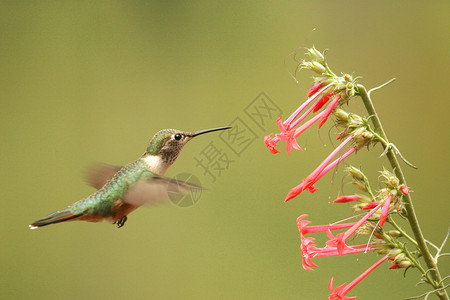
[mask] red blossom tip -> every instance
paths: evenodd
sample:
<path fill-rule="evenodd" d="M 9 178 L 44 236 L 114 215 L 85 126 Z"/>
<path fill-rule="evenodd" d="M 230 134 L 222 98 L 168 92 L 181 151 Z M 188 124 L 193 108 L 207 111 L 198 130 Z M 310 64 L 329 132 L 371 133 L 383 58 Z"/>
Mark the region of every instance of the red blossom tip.
<path fill-rule="evenodd" d="M 302 180 L 302 183 L 295 187 L 290 190 L 284 201 L 285 202 L 286 202 L 293 198 L 297 196 L 305 190 L 307 190 L 312 193 L 313 193 L 318 190 L 318 189 L 314 187 L 314 182 L 318 181 L 310 176 L 306 177 L 308 178 Z"/>
<path fill-rule="evenodd" d="M 394 195 L 390 194 L 389 195 L 386 199 L 384 205 L 383 205 L 380 217 L 380 226 L 381 228 L 384 224 L 387 218 L 388 213 L 390 206 L 391 201 L 393 196 Z"/>
<path fill-rule="evenodd" d="M 400 188 L 401 191 L 404 195 L 408 195 L 409 193 L 409 188 L 407 186 L 404 185 L 400 186 Z"/>
<path fill-rule="evenodd" d="M 320 82 L 315 83 L 313 86 L 312 86 L 308 92 L 307 97 L 309 97 L 314 94 L 319 90 L 322 85 L 322 83 Z"/>
<path fill-rule="evenodd" d="M 380 204 L 378 201 L 374 201 L 372 202 L 371 202 L 362 207 L 362 209 L 372 209 Z"/>
<path fill-rule="evenodd" d="M 297 186 L 290 190 L 284 201 L 285 202 L 286 202 L 300 194 L 303 190 L 302 190 Z"/>
<path fill-rule="evenodd" d="M 278 146 L 274 140 L 271 136 L 273 135 L 271 134 L 264 137 L 264 142 L 265 144 L 273 154 L 274 154 L 281 152 L 274 148 L 277 146 Z"/>
<path fill-rule="evenodd" d="M 399 269 L 400 267 L 398 263 L 392 263 L 394 264 L 390 265 L 388 269 L 390 270 L 393 269 Z"/>
<path fill-rule="evenodd" d="M 357 195 L 345 195 L 338 198 L 333 201 L 335 203 L 344 203 L 348 202 L 357 201 L 359 200 L 359 196 Z"/>
<path fill-rule="evenodd" d="M 336 96 L 323 112 L 323 113 L 320 118 L 319 123 L 319 128 L 324 124 L 333 110 L 338 104 L 341 97 L 339 94 L 338 96 Z"/>
<path fill-rule="evenodd" d="M 321 109 L 323 106 L 324 105 L 329 101 L 330 97 L 334 95 L 333 93 L 330 93 L 320 98 L 316 103 L 314 107 L 313 112 L 314 113 Z"/>

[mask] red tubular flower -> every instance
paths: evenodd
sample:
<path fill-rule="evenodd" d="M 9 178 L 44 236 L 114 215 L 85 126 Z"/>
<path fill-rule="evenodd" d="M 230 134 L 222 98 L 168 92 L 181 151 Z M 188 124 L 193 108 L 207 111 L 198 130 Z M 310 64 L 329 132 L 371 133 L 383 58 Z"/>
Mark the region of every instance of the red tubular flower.
<path fill-rule="evenodd" d="M 338 96 L 336 96 L 323 112 L 324 112 L 321 117 L 319 123 L 319 128 L 324 124 L 333 110 L 337 105 L 341 97 L 339 94 Z"/>
<path fill-rule="evenodd" d="M 357 195 L 343 195 L 345 196 L 341 196 L 333 201 L 335 203 L 345 203 L 355 201 L 359 201 L 359 196 Z"/>
<path fill-rule="evenodd" d="M 337 159 L 331 163 L 323 170 L 321 175 L 319 178 L 321 177 L 329 171 L 346 158 L 351 154 L 356 151 L 356 148 L 353 148 L 353 147 L 349 149 Z M 345 141 L 342 143 L 345 143 L 346 139 Z M 352 137 L 354 136 L 349 136 Z"/>
<path fill-rule="evenodd" d="M 378 201 L 373 201 L 366 204 L 366 205 L 361 208 L 363 209 L 372 209 L 380 204 L 380 202 Z"/>
<path fill-rule="evenodd" d="M 327 247 L 323 248 L 319 248 L 314 244 L 315 238 L 305 237 L 305 235 L 310 233 L 325 232 L 347 228 L 351 227 L 356 223 L 338 224 L 330 225 L 308 226 L 311 222 L 303 219 L 309 215 L 302 215 L 297 218 L 297 224 L 300 232 L 301 240 L 302 265 L 304 269 L 313 271 L 312 267 L 317 267 L 317 265 L 312 262 L 312 258 L 318 257 L 333 256 L 351 254 L 359 253 L 368 251 L 376 249 L 369 247 L 371 246 L 367 244 L 357 245 L 353 245 L 351 249 L 347 249 L 340 253 L 337 248 Z"/>
<path fill-rule="evenodd" d="M 309 97 L 318 91 L 322 85 L 322 83 L 320 82 L 318 82 L 316 83 L 312 86 L 308 92 L 307 97 Z"/>
<path fill-rule="evenodd" d="M 394 262 L 389 268 L 389 269 L 393 269 L 406 268 L 410 266 L 411 265 L 411 261 L 408 259 L 404 259 L 406 260 L 402 260 L 398 262 Z"/>
<path fill-rule="evenodd" d="M 305 270 L 308 270 L 313 271 L 312 267 L 319 267 L 311 261 L 313 256 L 314 258 L 314 254 L 311 254 L 315 252 L 317 248 L 314 243 L 315 238 L 304 238 L 302 235 L 301 240 L 301 245 L 302 261 L 302 265 Z"/>
<path fill-rule="evenodd" d="M 301 235 L 301 245 L 302 261 L 302 265 L 305 270 L 313 271 L 312 267 L 317 267 L 319 266 L 312 262 L 312 258 L 342 255 L 352 254 L 365 252 L 371 250 L 375 250 L 375 248 L 370 248 L 368 244 L 355 245 L 350 249 L 346 249 L 341 253 L 335 248 L 319 248 L 314 244 L 315 238 L 310 237 L 306 238 L 305 236 Z"/>
<path fill-rule="evenodd" d="M 280 134 L 276 134 L 272 139 L 270 134 L 264 138 L 264 142 L 272 153 L 278 153 L 279 151 L 275 149 L 279 140 L 286 140 L 287 142 L 286 149 L 289 154 L 292 147 L 298 150 L 302 150 L 295 139 L 303 132 L 322 117 L 324 123 L 328 117 L 323 114 L 323 112 L 313 118 L 300 127 L 294 130 L 294 128 L 304 120 L 313 110 L 316 111 L 328 101 L 327 96 L 329 99 L 329 94 L 323 97 L 313 105 L 301 116 L 296 121 L 295 119 L 319 96 L 333 86 L 333 82 L 323 87 L 321 83 L 316 83 L 310 90 L 308 98 L 305 102 L 292 113 L 290 117 L 283 122 L 281 122 L 281 115 L 277 122 L 280 128 Z M 332 109 L 330 111 L 331 114 Z"/>
<path fill-rule="evenodd" d="M 401 268 L 399 264 L 398 263 L 395 263 L 391 264 L 392 265 L 388 268 L 389 270 L 393 269 L 397 269 Z"/>
<path fill-rule="evenodd" d="M 330 98 L 330 97 L 334 95 L 333 93 L 329 93 L 318 100 L 314 106 L 313 113 L 314 113 L 319 110 L 327 103 Z"/>
<path fill-rule="evenodd" d="M 335 289 L 333 289 L 333 280 L 334 278 L 332 277 L 329 283 L 328 288 L 329 290 L 332 294 L 329 295 L 329 300 L 353 300 L 357 298 L 355 297 L 347 297 L 344 295 L 348 292 L 346 289 L 346 285 L 345 283 Z"/>
<path fill-rule="evenodd" d="M 286 142 L 286 150 L 289 155 L 292 148 L 299 150 L 303 149 L 297 144 L 295 135 L 295 131 L 294 129 L 290 129 L 290 125 L 285 125 L 281 120 L 281 115 L 280 118 L 275 122 L 279 125 L 280 131 L 281 133 L 276 135 L 276 137 L 280 140 L 285 140 Z"/>
<path fill-rule="evenodd" d="M 353 226 L 356 223 L 345 223 L 341 224 L 325 225 L 311 226 L 307 226 L 312 222 L 307 220 L 302 220 L 309 215 L 303 214 L 297 218 L 297 225 L 301 234 L 305 234 L 304 235 L 312 233 L 325 232 L 332 230 L 336 230 L 348 228 Z"/>
<path fill-rule="evenodd" d="M 310 175 L 303 179 L 301 184 L 297 186 L 290 190 L 284 201 L 286 202 L 291 199 L 295 197 L 305 190 L 307 189 L 312 193 L 317 190 L 314 185 L 323 175 L 357 149 L 353 148 L 348 150 L 340 157 L 330 164 L 330 162 L 336 155 L 353 137 L 353 134 L 345 140 L 324 160 Z"/>
<path fill-rule="evenodd" d="M 387 218 L 388 213 L 390 206 L 391 201 L 393 196 L 394 195 L 390 194 L 389 195 L 386 199 L 383 206 L 380 217 L 380 226 L 381 228 L 384 224 Z"/>
<path fill-rule="evenodd" d="M 364 223 L 365 223 L 368 218 L 380 208 L 382 204 L 379 204 L 357 222 L 349 229 L 343 233 L 340 233 L 335 236 L 334 237 L 330 230 L 329 232 L 328 230 L 327 234 L 330 239 L 330 240 L 326 242 L 326 245 L 330 247 L 335 247 L 338 251 L 341 256 L 344 250 L 346 250 L 352 249 L 352 248 L 346 245 L 346 242 L 349 237 Z"/>
<path fill-rule="evenodd" d="M 364 272 L 349 284 L 347 286 L 345 283 L 335 289 L 333 289 L 333 278 L 331 278 L 328 288 L 331 293 L 329 296 L 329 300 L 349 300 L 356 299 L 356 297 L 346 297 L 345 295 L 369 274 L 380 265 L 389 258 L 387 257 L 389 256 L 385 256 Z"/>
<path fill-rule="evenodd" d="M 301 116 L 291 124 L 292 129 L 293 128 L 297 126 L 299 124 L 310 114 L 314 107 L 314 105 L 313 105 Z M 308 123 L 312 125 L 315 121 Z M 307 128 L 310 126 L 306 127 Z M 315 120 L 317 120 L 316 118 Z"/>
<path fill-rule="evenodd" d="M 309 98 L 292 114 L 291 115 L 284 123 L 285 124 L 291 124 L 294 119 L 314 100 L 322 93 L 332 86 L 333 86 L 333 83 L 331 83 L 322 88 L 317 92 Z"/>
<path fill-rule="evenodd" d="M 295 137 L 297 137 L 316 122 L 317 121 L 320 119 L 321 115 L 322 114 L 318 114 L 306 122 L 301 126 L 295 130 Z M 297 125 L 297 124 L 298 119 L 294 124 Z"/>
<path fill-rule="evenodd" d="M 278 146 L 276 143 L 278 141 L 274 139 L 276 138 L 272 138 L 272 134 L 271 134 L 264 137 L 264 142 L 265 144 L 273 154 L 275 154 L 281 152 L 274 148 Z"/>

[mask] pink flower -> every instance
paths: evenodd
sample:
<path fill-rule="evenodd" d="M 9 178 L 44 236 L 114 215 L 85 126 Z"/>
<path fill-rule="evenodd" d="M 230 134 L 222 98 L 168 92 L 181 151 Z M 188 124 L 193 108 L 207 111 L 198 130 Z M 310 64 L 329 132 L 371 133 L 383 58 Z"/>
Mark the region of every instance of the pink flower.
<path fill-rule="evenodd" d="M 333 83 L 331 83 L 322 88 L 310 97 L 295 111 L 291 115 L 284 123 L 287 124 L 291 124 L 304 109 L 314 100 L 322 93 L 327 90 L 332 86 L 333 86 Z M 291 126 L 294 127 L 296 126 Z"/>
<path fill-rule="evenodd" d="M 302 220 L 309 215 L 303 214 L 297 218 L 297 225 L 299 229 L 300 233 L 304 235 L 312 233 L 325 232 L 332 230 L 337 230 L 351 227 L 356 223 L 345 223 L 341 224 L 325 225 L 311 226 L 307 226 L 312 222 L 307 220 Z"/>
<path fill-rule="evenodd" d="M 312 267 L 318 267 L 317 265 L 312 262 L 312 257 L 314 257 L 314 253 L 319 249 L 315 246 L 314 242 L 315 238 L 306 238 L 302 236 L 301 239 L 301 245 L 302 261 L 302 265 L 305 270 L 308 270 L 313 271 Z"/>
<path fill-rule="evenodd" d="M 276 143 L 278 141 L 274 139 L 276 138 L 271 138 L 272 134 L 271 134 L 264 137 L 264 142 L 265 144 L 273 154 L 275 154 L 281 152 L 274 148 L 278 146 Z"/>
<path fill-rule="evenodd" d="M 379 204 L 357 222 L 349 229 L 343 233 L 340 233 L 335 236 L 334 237 L 330 230 L 329 232 L 328 230 L 327 234 L 330 239 L 330 240 L 326 242 L 326 245 L 330 247 L 335 247 L 338 251 L 341 256 L 344 250 L 346 250 L 352 249 L 352 248 L 346 245 L 346 242 L 349 237 L 364 223 L 365 223 L 368 218 L 380 208 L 382 204 Z"/>
<path fill-rule="evenodd" d="M 389 256 L 385 256 L 369 268 L 349 284 L 347 286 L 345 283 L 338 287 L 334 289 L 333 288 L 333 278 L 331 278 L 328 288 L 331 293 L 329 296 L 329 300 L 349 300 L 356 299 L 356 297 L 346 297 L 345 295 L 361 281 L 369 274 L 380 265 L 389 258 L 387 257 Z"/>
<path fill-rule="evenodd" d="M 300 127 L 294 130 L 294 128 L 304 120 L 313 110 L 316 111 L 327 102 L 329 95 L 323 96 L 302 115 L 297 120 L 296 118 L 319 96 L 333 86 L 333 82 L 323 87 L 321 83 L 316 83 L 310 90 L 308 98 L 305 102 L 292 113 L 290 117 L 283 122 L 281 120 L 281 115 L 277 122 L 280 128 L 280 133 L 273 138 L 269 135 L 264 138 L 264 142 L 272 153 L 278 153 L 279 151 L 275 149 L 279 140 L 286 140 L 287 142 L 286 149 L 289 154 L 292 148 L 301 150 L 295 139 L 303 132 L 322 117 L 324 123 L 333 109 L 329 108 L 329 113 L 325 116 L 323 112 L 313 118 Z"/>
<path fill-rule="evenodd" d="M 323 161 L 310 175 L 303 179 L 301 184 L 297 186 L 290 190 L 284 201 L 286 202 L 291 199 L 295 197 L 305 190 L 309 190 L 312 193 L 318 190 L 313 186 L 319 179 L 331 169 L 348 156 L 356 150 L 356 149 L 352 147 L 348 150 L 340 157 L 330 164 L 330 162 L 336 155 L 353 137 L 353 134 L 344 141 Z"/>
<path fill-rule="evenodd" d="M 346 289 L 346 287 L 345 283 L 335 289 L 333 289 L 333 280 L 334 278 L 332 277 L 329 283 L 328 288 L 329 290 L 332 294 L 329 295 L 329 300 L 353 300 L 357 298 L 355 297 L 346 297 L 345 295 L 348 291 L 350 289 Z"/>
<path fill-rule="evenodd" d="M 365 252 L 369 250 L 374 250 L 374 248 L 370 248 L 367 244 L 356 245 L 351 248 L 353 249 L 345 250 L 341 255 L 336 248 L 319 248 L 314 244 L 315 238 L 309 237 L 304 237 L 302 234 L 301 239 L 302 266 L 306 270 L 313 271 L 312 267 L 319 267 L 314 263 L 312 262 L 312 258 L 342 255 L 353 254 L 358 253 Z"/>
<path fill-rule="evenodd" d="M 295 135 L 295 131 L 294 129 L 290 129 L 290 125 L 285 125 L 281 120 L 281 115 L 280 118 L 275 122 L 279 125 L 280 131 L 281 133 L 276 135 L 276 136 L 279 140 L 283 140 L 287 141 L 286 144 L 286 150 L 289 155 L 292 148 L 299 150 L 303 149 L 297 144 Z"/>
<path fill-rule="evenodd" d="M 341 229 L 348 228 L 354 225 L 356 223 L 342 224 L 329 225 L 311 226 L 306 226 L 312 222 L 302 219 L 308 216 L 306 215 L 301 215 L 297 220 L 297 224 L 300 232 L 301 240 L 302 265 L 304 269 L 313 271 L 312 267 L 317 267 L 317 265 L 312 262 L 312 258 L 319 257 L 333 256 L 351 254 L 364 252 L 375 249 L 366 244 L 358 245 L 354 245 L 351 249 L 347 249 L 340 253 L 337 248 L 330 247 L 320 248 L 316 247 L 314 242 L 316 238 L 309 237 L 305 237 L 306 234 L 326 231 L 337 230 Z"/>

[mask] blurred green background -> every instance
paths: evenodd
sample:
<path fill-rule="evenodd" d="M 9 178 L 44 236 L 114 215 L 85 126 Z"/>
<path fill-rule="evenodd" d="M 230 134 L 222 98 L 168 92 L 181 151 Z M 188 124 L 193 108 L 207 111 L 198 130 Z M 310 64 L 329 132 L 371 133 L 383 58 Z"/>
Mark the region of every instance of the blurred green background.
<path fill-rule="evenodd" d="M 286 71 L 296 65 L 285 57 L 300 46 L 315 46 L 321 50 L 328 48 L 328 61 L 334 71 L 352 73 L 364 77 L 359 81 L 370 89 L 396 76 L 395 83 L 374 94 L 374 100 L 389 137 L 420 170 L 405 169 L 423 231 L 429 240 L 440 245 L 449 224 L 448 185 L 448 101 L 443 91 L 448 87 L 449 47 L 449 2 L 373 1 L 253 1 L 249 2 L 171 1 L 0 1 L 0 91 L 2 215 L 0 219 L 0 299 L 177 299 L 327 299 L 327 284 L 333 275 L 336 285 L 351 281 L 379 258 L 375 254 L 315 259 L 319 267 L 313 272 L 302 270 L 296 217 L 307 212 L 315 225 L 337 221 L 352 215 L 349 206 L 330 204 L 342 185 L 342 168 L 324 177 L 318 184 L 320 191 L 283 203 L 284 196 L 331 151 L 331 122 L 318 134 L 316 126 L 298 140 L 308 151 L 272 155 L 262 143 L 262 136 L 277 130 L 275 117 L 261 129 L 245 114 L 245 109 L 263 91 L 288 116 L 304 99 L 313 74 L 305 71 L 299 75 L 300 89 Z M 141 155 L 154 133 L 163 128 L 197 130 L 226 125 L 239 117 L 258 136 L 237 156 L 220 138 L 218 133 L 202 136 L 189 143 L 167 175 L 171 177 L 186 171 L 195 174 L 207 189 L 196 205 L 185 209 L 171 205 L 141 209 L 131 214 L 126 226 L 120 230 L 107 223 L 72 222 L 29 231 L 28 224 L 93 192 L 80 176 L 89 163 L 99 161 L 124 165 Z M 419 272 L 389 271 L 385 263 L 348 294 L 363 299 L 401 299 L 427 291 L 425 286 L 415 287 Z M 211 141 L 234 161 L 213 181 L 194 161 Z M 362 166 L 377 186 L 377 171 L 388 164 L 385 158 L 377 159 L 382 151 L 379 145 L 369 153 L 364 149 L 347 161 Z M 448 271 L 450 264 L 444 258 L 440 269 Z M 345 193 L 355 192 L 351 186 L 344 186 Z"/>

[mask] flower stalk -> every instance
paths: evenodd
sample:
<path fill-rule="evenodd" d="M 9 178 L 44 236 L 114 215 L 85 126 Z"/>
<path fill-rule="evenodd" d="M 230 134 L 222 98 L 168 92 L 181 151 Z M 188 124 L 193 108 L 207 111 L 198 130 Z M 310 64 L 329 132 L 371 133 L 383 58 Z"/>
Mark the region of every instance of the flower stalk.
<path fill-rule="evenodd" d="M 319 179 L 353 153 L 366 146 L 368 150 L 370 145 L 381 143 L 384 149 L 381 156 L 386 155 L 392 167 L 392 172 L 386 169 L 380 171 L 379 180 L 385 187 L 372 190 L 368 179 L 358 167 L 350 166 L 343 169 L 352 178 L 350 183 L 360 190 L 357 194 L 341 195 L 333 203 L 351 203 L 355 212 L 361 212 L 359 221 L 353 223 L 313 226 L 308 226 L 311 222 L 303 219 L 308 215 L 301 215 L 297 221 L 300 233 L 303 268 L 310 270 L 317 265 L 312 262 L 313 258 L 359 253 L 373 251 L 384 256 L 381 260 L 348 285 L 344 284 L 333 290 L 332 279 L 329 286 L 331 299 L 353 299 L 357 297 L 345 297 L 346 293 L 383 262 L 389 259 L 391 263 L 389 269 L 414 268 L 422 274 L 421 281 L 430 284 L 434 289 L 426 294 L 434 293 L 441 299 L 449 299 L 444 282 L 449 276 L 442 279 L 437 264 L 442 249 L 425 240 L 415 213 L 410 192 L 397 157 L 401 158 L 407 165 L 416 168 L 404 158 L 395 145 L 389 142 L 370 98 L 370 93 L 388 84 L 389 82 L 368 92 L 363 85 L 355 83 L 357 78 L 345 73 L 339 76 L 332 72 L 326 61 L 325 56 L 313 47 L 306 52 L 312 60 L 299 62 L 298 69 L 312 70 L 320 76 L 314 77 L 314 83 L 308 92 L 306 101 L 283 122 L 281 116 L 276 122 L 281 133 L 267 135 L 263 141 L 272 153 L 281 152 L 276 149 L 278 141 L 286 141 L 286 150 L 289 155 L 292 149 L 302 150 L 296 139 L 317 121 L 319 130 L 328 119 L 334 120 L 336 127 L 340 130 L 337 137 L 341 142 L 315 170 L 302 180 L 300 184 L 291 189 L 286 197 L 285 202 L 297 196 L 306 190 L 312 193 L 318 190 L 315 185 Z M 361 97 L 369 116 L 365 117 L 347 111 L 342 107 L 355 96 Z M 315 246 L 315 238 L 307 235 L 325 231 L 329 239 L 323 249 Z M 396 215 L 409 221 L 414 237 L 408 235 L 393 219 Z M 359 235 L 369 235 L 367 243 L 358 245 L 347 245 L 350 236 L 355 237 Z M 427 243 L 438 250 L 434 258 L 429 250 Z M 410 252 L 402 238 L 410 242 L 415 248 Z M 427 268 L 421 266 L 419 260 L 423 256 Z M 343 232 L 333 234 L 332 231 L 347 229 Z M 371 119 L 373 126 L 369 125 Z"/>
<path fill-rule="evenodd" d="M 403 196 L 403 200 L 405 204 L 404 207 L 407 213 L 407 218 L 413 232 L 416 241 L 426 264 L 430 271 L 431 276 L 434 282 L 433 284 L 436 289 L 442 289 L 435 294 L 441 299 L 449 299 L 448 295 L 444 287 L 441 275 L 435 260 L 428 248 L 417 218 L 410 193 Z M 371 117 L 372 122 L 377 132 L 384 140 L 388 142 L 388 140 L 372 101 L 369 94 L 364 86 L 359 83 L 356 87 L 357 94 L 361 97 L 367 111 Z M 398 160 L 394 153 L 393 149 L 391 148 L 386 149 L 388 146 L 383 143 L 383 149 L 387 150 L 386 155 L 397 177 L 403 185 L 407 186 L 406 180 Z"/>

